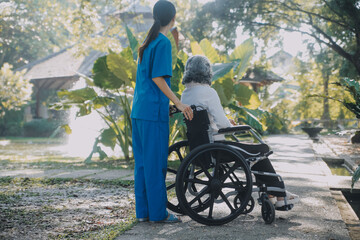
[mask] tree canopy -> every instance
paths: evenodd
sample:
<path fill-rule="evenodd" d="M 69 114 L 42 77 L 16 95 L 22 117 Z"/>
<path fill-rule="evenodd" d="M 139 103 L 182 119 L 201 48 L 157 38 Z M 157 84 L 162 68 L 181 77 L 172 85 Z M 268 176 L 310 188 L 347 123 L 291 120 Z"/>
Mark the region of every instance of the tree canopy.
<path fill-rule="evenodd" d="M 120 23 L 120 19 L 112 13 L 124 7 L 123 0 L 117 0 L 112 1 L 102 0 L 93 0 L 89 1 L 79 0 L 68 1 L 62 0 L 5 0 L 0 3 L 0 67 L 6 62 L 14 66 L 15 69 L 30 62 L 46 56 L 63 48 L 72 45 L 76 46 L 76 50 L 77 54 L 85 54 L 92 49 L 107 51 L 110 49 L 118 49 L 120 46 L 119 35 L 125 35 L 125 32 Z"/>
<path fill-rule="evenodd" d="M 4 116 L 6 111 L 14 109 L 19 109 L 23 105 L 30 99 L 31 93 L 31 89 L 32 85 L 30 84 L 28 80 L 24 79 L 23 76 L 24 72 L 17 72 L 15 73 L 11 70 L 12 66 L 6 63 L 0 70 L 0 119 Z"/>
<path fill-rule="evenodd" d="M 68 43 L 68 35 L 64 25 L 66 12 L 61 4 L 54 0 L 11 0 L 0 3 L 0 67 L 6 62 L 12 65 L 16 68 L 29 62 L 45 56 L 50 53 L 64 46 Z"/>
<path fill-rule="evenodd" d="M 233 48 L 237 28 L 241 26 L 252 35 L 264 40 L 266 44 L 270 40 L 278 40 L 280 31 L 298 32 L 309 36 L 320 44 L 329 47 L 339 55 L 348 60 L 360 76 L 360 0 L 314 0 L 310 1 L 292 0 L 282 0 L 278 1 L 268 0 L 215 0 L 204 5 L 197 13 L 195 20 L 191 29 L 191 34 L 197 39 L 201 39 L 205 36 L 209 36 L 217 40 L 218 44 L 224 45 L 226 49 Z"/>

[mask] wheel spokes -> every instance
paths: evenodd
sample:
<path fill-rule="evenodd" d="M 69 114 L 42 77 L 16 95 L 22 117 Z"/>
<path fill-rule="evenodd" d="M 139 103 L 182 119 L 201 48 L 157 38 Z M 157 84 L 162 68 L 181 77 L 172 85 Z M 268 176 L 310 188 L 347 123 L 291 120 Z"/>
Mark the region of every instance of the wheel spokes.
<path fill-rule="evenodd" d="M 196 183 L 205 185 L 209 185 L 209 181 L 206 181 L 195 178 L 186 178 L 188 179 L 184 179 L 184 181 L 192 183 Z"/>
<path fill-rule="evenodd" d="M 203 171 L 210 181 L 212 178 L 213 178 L 209 172 L 206 166 L 203 165 L 205 164 L 201 161 L 199 161 L 201 166 L 202 171 Z"/>
<path fill-rule="evenodd" d="M 178 156 L 180 161 L 182 162 L 183 161 L 183 157 L 180 151 L 180 148 L 178 148 L 175 150 Z"/>
<path fill-rule="evenodd" d="M 209 213 L 207 218 L 209 219 L 213 219 L 212 214 L 213 216 L 214 202 L 215 198 L 211 195 L 210 202 Z"/>
<path fill-rule="evenodd" d="M 229 170 L 223 175 L 225 176 L 222 176 L 220 180 L 223 182 L 226 180 L 224 179 L 227 179 L 231 173 L 233 173 L 235 170 L 236 169 L 238 168 L 239 163 L 235 162 L 233 166 L 229 168 Z"/>
<path fill-rule="evenodd" d="M 168 190 L 169 190 L 175 187 L 175 183 L 171 184 L 165 188 Z"/>
<path fill-rule="evenodd" d="M 231 211 L 233 213 L 235 210 L 231 204 L 228 200 L 226 196 L 224 195 L 222 191 L 221 190 L 220 195 L 224 201 Z"/>
<path fill-rule="evenodd" d="M 205 194 L 209 193 L 209 188 L 207 187 L 203 189 L 202 189 L 199 194 L 200 195 L 198 195 L 193 199 L 189 202 L 189 206 L 192 206 L 196 201 L 201 200 L 199 199 L 205 195 Z"/>

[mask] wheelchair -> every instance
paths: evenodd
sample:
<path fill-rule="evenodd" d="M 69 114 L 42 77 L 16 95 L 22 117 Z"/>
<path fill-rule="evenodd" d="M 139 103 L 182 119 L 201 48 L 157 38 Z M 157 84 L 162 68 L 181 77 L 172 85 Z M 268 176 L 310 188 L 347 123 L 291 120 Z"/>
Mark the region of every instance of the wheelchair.
<path fill-rule="evenodd" d="M 263 175 L 277 177 L 282 182 L 281 176 L 273 173 L 257 171 L 252 171 L 251 167 L 258 162 L 263 160 L 273 153 L 256 132 L 248 124 L 221 129 L 216 134 L 229 136 L 234 141 L 213 141 L 214 135 L 209 130 L 210 122 L 206 110 L 191 105 L 194 115 L 192 122 L 185 119 L 187 140 L 177 142 L 169 147 L 168 164 L 166 182 L 168 197 L 167 207 L 174 212 L 187 215 L 193 220 L 205 225 L 222 225 L 230 222 L 242 214 L 249 214 L 254 208 L 256 203 L 251 193 L 258 192 L 258 203 L 261 207 L 262 217 L 266 224 L 271 224 L 275 219 L 275 208 L 273 204 L 269 199 L 267 192 L 285 192 L 285 188 L 271 187 L 262 182 L 257 182 L 255 176 Z M 259 143 L 242 143 L 236 135 L 248 135 Z M 292 209 L 293 204 L 287 204 L 285 196 L 285 206 L 276 209 L 277 210 L 286 211 Z M 180 112 L 173 105 L 170 109 L 170 115 Z"/>

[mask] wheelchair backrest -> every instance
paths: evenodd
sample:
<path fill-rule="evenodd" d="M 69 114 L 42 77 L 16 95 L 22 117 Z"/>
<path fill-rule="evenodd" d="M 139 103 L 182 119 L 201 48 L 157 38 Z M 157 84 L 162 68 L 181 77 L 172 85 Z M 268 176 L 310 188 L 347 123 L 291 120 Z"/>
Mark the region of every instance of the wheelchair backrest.
<path fill-rule="evenodd" d="M 190 106 L 192 107 L 194 116 L 192 120 L 190 121 L 184 118 L 187 127 L 187 131 L 186 134 L 188 139 L 190 150 L 191 150 L 199 146 L 210 142 L 209 136 L 208 132 L 210 123 L 207 111 L 205 109 L 199 110 L 197 110 L 195 106 Z"/>

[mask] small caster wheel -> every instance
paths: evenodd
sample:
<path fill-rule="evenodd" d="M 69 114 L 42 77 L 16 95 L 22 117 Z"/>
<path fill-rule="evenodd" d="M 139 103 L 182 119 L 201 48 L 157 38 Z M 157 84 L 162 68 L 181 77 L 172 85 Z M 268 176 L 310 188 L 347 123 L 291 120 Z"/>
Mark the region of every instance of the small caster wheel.
<path fill-rule="evenodd" d="M 255 201 L 253 197 L 251 196 L 247 204 L 244 209 L 243 208 L 242 214 L 247 214 L 253 211 L 253 210 L 255 206 Z M 239 195 L 237 195 L 234 200 L 234 206 L 235 204 L 236 208 L 239 208 L 241 205 L 242 201 L 242 197 Z"/>
<path fill-rule="evenodd" d="M 264 220 L 266 224 L 271 224 L 275 219 L 275 210 L 274 206 L 269 199 L 264 199 L 262 203 L 261 210 L 262 215 L 263 219 Z"/>

